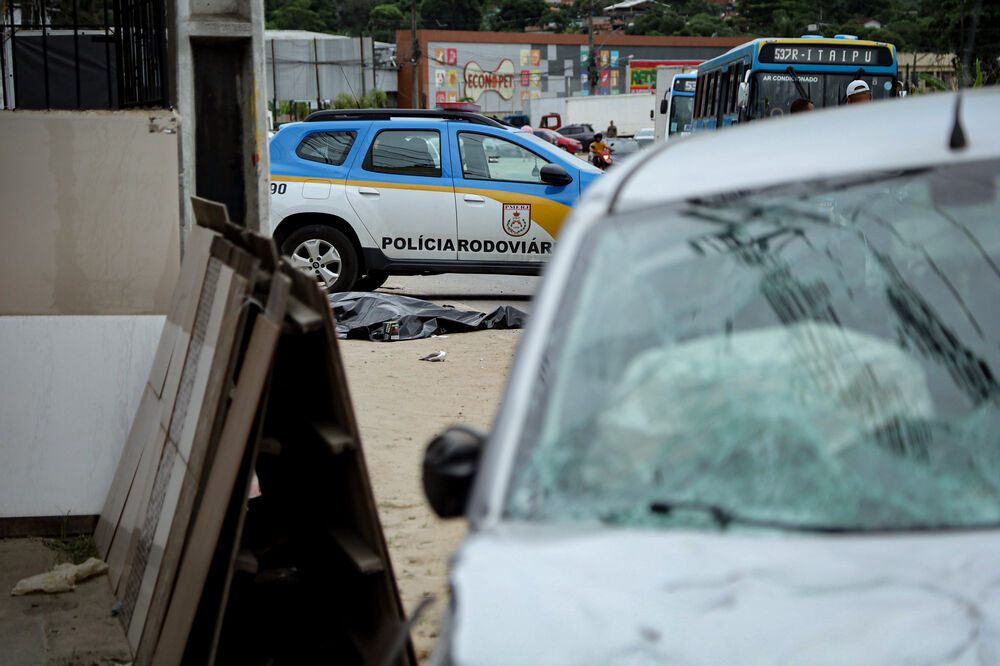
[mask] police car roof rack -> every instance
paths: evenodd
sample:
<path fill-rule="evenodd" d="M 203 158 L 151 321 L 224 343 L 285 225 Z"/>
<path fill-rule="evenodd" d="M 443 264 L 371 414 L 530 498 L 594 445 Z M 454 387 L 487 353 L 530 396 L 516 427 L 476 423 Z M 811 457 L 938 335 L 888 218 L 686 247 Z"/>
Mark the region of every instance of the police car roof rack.
<path fill-rule="evenodd" d="M 418 109 L 352 109 L 350 110 L 328 110 L 316 111 L 308 115 L 305 122 L 332 121 L 385 120 L 402 117 L 409 118 L 433 118 L 466 122 L 504 128 L 509 127 L 492 118 L 474 112 L 462 111 Z"/>

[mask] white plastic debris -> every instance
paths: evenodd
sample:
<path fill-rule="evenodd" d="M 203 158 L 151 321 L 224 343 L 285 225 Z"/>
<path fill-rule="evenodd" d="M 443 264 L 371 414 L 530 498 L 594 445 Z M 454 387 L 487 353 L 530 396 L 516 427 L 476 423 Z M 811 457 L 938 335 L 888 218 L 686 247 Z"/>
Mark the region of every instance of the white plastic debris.
<path fill-rule="evenodd" d="M 439 350 L 419 359 L 423 361 L 438 362 L 442 362 L 445 360 L 447 353 L 443 350 Z"/>
<path fill-rule="evenodd" d="M 17 596 L 35 592 L 54 593 L 75 590 L 76 583 L 96 575 L 105 573 L 108 569 L 108 565 L 100 559 L 90 558 L 83 563 L 76 565 L 69 563 L 59 564 L 50 571 L 20 580 L 11 591 L 12 596 Z"/>

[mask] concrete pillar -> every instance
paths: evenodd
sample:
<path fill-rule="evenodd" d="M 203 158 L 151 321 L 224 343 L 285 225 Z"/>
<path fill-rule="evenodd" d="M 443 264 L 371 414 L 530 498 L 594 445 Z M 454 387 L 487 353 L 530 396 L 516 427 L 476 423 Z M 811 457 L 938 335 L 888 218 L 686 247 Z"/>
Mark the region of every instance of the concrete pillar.
<path fill-rule="evenodd" d="M 260 230 L 269 213 L 267 132 L 266 127 L 266 87 L 262 0 L 173 0 L 169 22 L 175 36 L 172 63 L 174 68 L 172 97 L 181 119 L 179 150 L 182 243 L 194 223 L 189 197 L 193 194 L 225 203 L 233 221 L 255 231 Z"/>

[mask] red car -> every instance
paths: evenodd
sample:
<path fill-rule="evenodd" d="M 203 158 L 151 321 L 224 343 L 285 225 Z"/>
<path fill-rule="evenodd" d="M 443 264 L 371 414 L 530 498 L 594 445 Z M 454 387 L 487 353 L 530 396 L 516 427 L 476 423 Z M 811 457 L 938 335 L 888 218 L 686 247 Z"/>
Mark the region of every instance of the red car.
<path fill-rule="evenodd" d="M 533 133 L 543 139 L 571 153 L 576 153 L 582 151 L 582 145 L 580 141 L 569 137 L 564 136 L 552 130 L 539 128 L 531 128 Z"/>

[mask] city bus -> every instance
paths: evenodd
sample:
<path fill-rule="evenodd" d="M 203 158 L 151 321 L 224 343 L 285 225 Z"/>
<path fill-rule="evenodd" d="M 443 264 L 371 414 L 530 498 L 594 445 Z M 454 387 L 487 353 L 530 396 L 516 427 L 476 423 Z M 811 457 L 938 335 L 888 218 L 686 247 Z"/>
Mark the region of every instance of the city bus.
<path fill-rule="evenodd" d="M 693 130 L 692 119 L 697 78 L 694 73 L 681 73 L 673 76 L 669 87 L 660 102 L 659 114 L 656 119 L 654 135 L 654 142 L 662 142 L 672 136 L 688 134 Z"/>
<path fill-rule="evenodd" d="M 837 106 L 846 103 L 846 87 L 852 80 L 863 79 L 870 85 L 874 101 L 896 96 L 899 90 L 897 54 L 893 44 L 861 40 L 849 35 L 838 35 L 833 38 L 816 37 L 755 39 L 698 66 L 694 114 L 695 131 L 716 129 L 738 123 L 786 115 L 795 99 L 804 98 L 812 102 L 815 108 Z"/>

